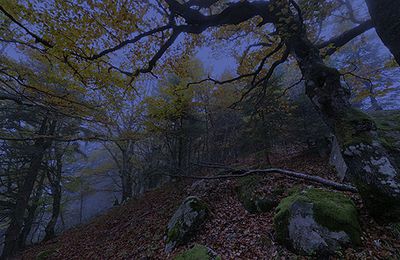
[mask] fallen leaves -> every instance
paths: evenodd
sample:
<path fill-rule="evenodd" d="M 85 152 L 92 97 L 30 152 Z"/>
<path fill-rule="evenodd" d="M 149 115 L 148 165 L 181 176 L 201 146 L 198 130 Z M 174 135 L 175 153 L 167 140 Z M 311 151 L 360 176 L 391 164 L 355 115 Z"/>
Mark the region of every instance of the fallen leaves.
<path fill-rule="evenodd" d="M 164 234 L 167 223 L 177 207 L 185 197 L 185 187 L 190 187 L 190 183 L 184 182 L 170 184 L 145 194 L 140 198 L 132 200 L 126 204 L 115 208 L 106 214 L 95 219 L 90 223 L 65 232 L 54 240 L 29 248 L 20 255 L 20 259 L 34 259 L 38 253 L 53 248 L 57 248 L 49 259 L 170 259 L 179 252 L 190 247 L 195 243 L 207 245 L 214 250 L 224 259 L 292 259 L 297 256 L 274 241 L 273 211 L 260 214 L 251 214 L 246 211 L 238 200 L 235 190 L 237 180 L 213 180 L 213 185 L 207 185 L 208 189 L 203 198 L 209 205 L 211 212 L 210 217 L 188 244 L 177 249 L 170 255 L 164 254 Z M 354 194 L 347 194 L 356 202 L 360 213 L 360 221 L 363 231 L 363 247 L 346 250 L 335 258 L 348 259 L 398 259 L 400 255 L 400 242 L 389 227 L 381 226 L 369 217 L 358 196 Z M 277 163 L 279 167 L 312 173 L 333 180 L 337 181 L 334 170 L 323 160 L 314 156 L 304 156 L 299 156 Z M 284 189 L 284 194 L 279 197 L 286 196 L 289 190 L 296 186 L 305 187 L 311 184 L 299 180 L 295 180 L 277 175 L 263 176 L 261 192 L 268 194 L 274 188 Z"/>

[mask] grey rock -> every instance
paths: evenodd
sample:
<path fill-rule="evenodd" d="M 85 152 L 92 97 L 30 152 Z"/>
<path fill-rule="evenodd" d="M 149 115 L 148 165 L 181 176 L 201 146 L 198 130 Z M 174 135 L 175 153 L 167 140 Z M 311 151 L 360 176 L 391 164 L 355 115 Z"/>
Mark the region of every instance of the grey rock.
<path fill-rule="evenodd" d="M 332 166 L 334 166 L 337 172 L 339 178 L 342 182 L 345 178 L 347 173 L 348 168 L 344 160 L 337 140 L 335 136 L 332 136 L 332 147 L 329 162 Z"/>
<path fill-rule="evenodd" d="M 207 205 L 197 197 L 191 196 L 186 198 L 180 206 L 176 211 L 170 220 L 167 226 L 167 230 L 165 252 L 171 252 L 176 246 L 181 245 L 186 243 L 189 238 L 190 238 L 206 219 L 208 212 Z"/>
<path fill-rule="evenodd" d="M 341 249 L 341 246 L 349 243 L 351 238 L 343 231 L 335 232 L 331 231 L 317 223 L 314 218 L 313 208 L 313 204 L 311 203 L 297 201 L 293 203 L 290 209 L 291 218 L 289 222 L 289 237 L 292 242 L 293 249 L 307 255 L 311 255 L 316 253 L 320 255 L 329 254 Z"/>
<path fill-rule="evenodd" d="M 298 254 L 313 256 L 326 256 L 331 255 L 345 247 L 352 246 L 356 246 L 361 244 L 361 229 L 358 220 L 357 210 L 354 203 L 345 195 L 335 192 L 311 188 L 296 192 L 283 199 L 278 206 L 274 219 L 274 223 L 276 240 Z"/>

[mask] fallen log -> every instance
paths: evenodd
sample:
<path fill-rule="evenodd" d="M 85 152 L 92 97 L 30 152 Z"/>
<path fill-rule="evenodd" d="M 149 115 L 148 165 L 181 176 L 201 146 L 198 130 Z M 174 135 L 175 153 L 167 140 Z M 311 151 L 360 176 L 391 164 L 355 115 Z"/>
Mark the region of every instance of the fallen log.
<path fill-rule="evenodd" d="M 232 172 L 241 172 L 237 174 L 229 174 L 210 176 L 204 176 L 169 174 L 165 174 L 172 177 L 173 177 L 210 180 L 215 179 L 223 179 L 244 177 L 246 176 L 258 174 L 265 174 L 269 173 L 274 174 L 279 174 L 287 176 L 294 178 L 301 179 L 312 182 L 321 184 L 332 188 L 336 190 L 342 191 L 346 191 L 354 193 L 358 193 L 357 189 L 353 186 L 346 184 L 344 184 L 329 180 L 321 177 L 299 172 L 277 168 L 270 168 L 266 169 L 253 169 L 249 170 L 237 169 L 231 169 Z M 205 167 L 213 168 L 211 165 Z M 230 167 L 226 167 L 227 169 Z"/>

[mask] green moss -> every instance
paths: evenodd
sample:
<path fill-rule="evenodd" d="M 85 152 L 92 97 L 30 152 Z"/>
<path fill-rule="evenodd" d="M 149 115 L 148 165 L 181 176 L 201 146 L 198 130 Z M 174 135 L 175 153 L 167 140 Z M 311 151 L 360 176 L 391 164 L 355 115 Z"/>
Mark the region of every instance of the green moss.
<path fill-rule="evenodd" d="M 379 130 L 386 131 L 400 131 L 400 110 L 383 110 L 381 111 L 373 111 L 369 113 L 374 119 L 376 123 Z"/>
<path fill-rule="evenodd" d="M 361 229 L 358 220 L 358 215 L 355 204 L 347 197 L 343 194 L 315 189 L 311 189 L 307 191 L 306 195 L 313 203 L 316 220 L 320 225 L 324 226 L 333 231 L 344 231 L 348 234 L 355 245 L 361 245 L 360 235 Z"/>
<path fill-rule="evenodd" d="M 309 189 L 305 191 L 296 193 L 282 200 L 280 204 L 278 205 L 276 214 L 274 218 L 274 223 L 278 241 L 285 243 L 285 239 L 288 238 L 288 230 L 290 210 L 291 205 L 296 201 L 312 203 L 316 222 L 332 231 L 344 231 L 349 235 L 351 240 L 355 245 L 359 245 L 361 243 L 360 236 L 360 228 L 358 220 L 358 216 L 356 208 L 353 202 L 345 196 L 339 193 L 325 191 L 317 189 Z"/>
<path fill-rule="evenodd" d="M 387 150 L 396 163 L 397 167 L 400 167 L 400 110 L 393 110 L 389 111 L 377 111 L 371 112 L 371 115 L 377 123 L 379 138 L 381 143 Z"/>
<path fill-rule="evenodd" d="M 251 213 L 256 213 L 267 212 L 274 208 L 278 203 L 277 196 L 283 194 L 284 190 L 282 187 L 272 191 L 272 194 L 266 197 L 261 195 L 262 194 L 257 193 L 257 189 L 260 188 L 262 179 L 259 175 L 253 175 L 251 176 L 247 176 L 240 179 L 237 186 L 236 190 L 239 200 L 247 211 Z"/>
<path fill-rule="evenodd" d="M 38 260 L 45 260 L 47 259 L 55 253 L 57 249 L 53 248 L 49 249 L 48 249 L 37 254 L 35 259 Z"/>
<path fill-rule="evenodd" d="M 209 255 L 207 247 L 200 245 L 195 245 L 194 247 L 180 254 L 176 257 L 173 259 L 178 260 L 209 260 L 214 259 L 218 260 L 222 259 L 218 256 L 214 258 Z"/>
<path fill-rule="evenodd" d="M 202 201 L 197 199 L 192 199 L 194 200 L 190 201 L 190 207 L 197 212 L 204 211 L 202 210 L 208 211 L 208 207 L 207 204 Z"/>
<path fill-rule="evenodd" d="M 274 225 L 276 233 L 276 237 L 278 242 L 285 244 L 287 243 L 286 239 L 289 237 L 288 230 L 290 214 L 290 208 L 292 204 L 296 201 L 307 201 L 307 199 L 299 195 L 299 192 L 295 192 L 297 193 L 293 193 L 289 196 L 281 200 L 279 204 L 276 209 L 276 213 L 274 217 Z"/>
<path fill-rule="evenodd" d="M 251 213 L 256 213 L 257 211 L 257 207 L 255 201 L 256 200 L 255 195 L 255 191 L 258 185 L 261 180 L 260 176 L 255 175 L 251 175 L 239 179 L 237 189 L 236 189 L 239 200 L 243 205 L 246 210 Z"/>
<path fill-rule="evenodd" d="M 169 231 L 168 229 L 167 236 L 167 243 L 172 242 L 170 241 L 175 241 L 179 238 L 181 230 L 182 224 L 181 222 L 177 222 Z"/>
<path fill-rule="evenodd" d="M 259 198 L 261 199 L 256 199 L 254 203 L 258 212 L 267 212 L 271 210 L 275 207 L 277 206 L 278 202 L 275 198 Z"/>
<path fill-rule="evenodd" d="M 345 112 L 340 115 L 337 119 L 334 127 L 335 129 L 336 136 L 339 140 L 342 147 L 347 147 L 356 144 L 364 143 L 365 144 L 372 144 L 372 137 L 369 130 L 376 129 L 376 125 L 373 119 L 369 115 L 358 109 L 350 108 Z"/>
<path fill-rule="evenodd" d="M 290 195 L 300 192 L 302 189 L 302 187 L 300 186 L 294 186 L 288 190 L 288 195 Z"/>

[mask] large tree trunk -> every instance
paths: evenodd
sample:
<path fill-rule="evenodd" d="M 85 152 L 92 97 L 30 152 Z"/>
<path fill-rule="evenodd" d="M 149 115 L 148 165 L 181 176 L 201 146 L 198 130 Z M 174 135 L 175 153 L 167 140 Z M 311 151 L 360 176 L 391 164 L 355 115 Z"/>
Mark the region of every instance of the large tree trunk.
<path fill-rule="evenodd" d="M 122 202 L 127 200 L 131 198 L 133 194 L 133 189 L 132 191 L 133 184 L 132 180 L 130 162 L 129 157 L 128 150 L 121 150 L 122 156 L 122 167 L 121 171 L 122 189 Z"/>
<path fill-rule="evenodd" d="M 352 108 L 349 101 L 350 93 L 341 83 L 339 71 L 325 65 L 317 48 L 311 43 L 301 22 L 289 9 L 281 5 L 283 1 L 275 0 L 276 10 L 287 10 L 286 17 L 282 18 L 281 13 L 275 19 L 278 32 L 292 52 L 298 63 L 306 82 L 306 93 L 322 116 L 337 138 L 344 159 L 348 167 L 349 177 L 358 189 L 365 205 L 374 218 L 391 221 L 400 219 L 400 177 L 398 171 L 378 138 L 374 121 L 361 111 Z"/>
<path fill-rule="evenodd" d="M 61 201 L 61 195 L 62 197 L 61 189 L 62 165 L 62 153 L 60 147 L 56 146 L 55 149 L 56 163 L 56 167 L 53 177 L 51 172 L 48 173 L 48 178 L 51 186 L 52 198 L 53 199 L 52 206 L 52 214 L 50 220 L 47 225 L 45 229 L 45 234 L 44 241 L 49 240 L 55 236 L 55 228 L 60 213 Z"/>
<path fill-rule="evenodd" d="M 6 259 L 18 250 L 18 240 L 23 224 L 25 213 L 29 204 L 29 200 L 33 190 L 35 182 L 39 173 L 41 166 L 44 154 L 51 144 L 51 140 L 39 138 L 41 139 L 36 140 L 33 147 L 34 151 L 32 155 L 29 167 L 27 170 L 27 174 L 21 187 L 18 192 L 15 207 L 11 216 L 11 222 L 5 233 L 5 237 L 4 246 L 1 259 Z M 55 128 L 55 120 L 49 123 L 47 118 L 43 120 L 40 130 L 39 129 L 38 135 L 53 135 Z"/>
<path fill-rule="evenodd" d="M 26 219 L 25 217 L 24 222 L 23 228 L 19 237 L 19 243 L 18 247 L 20 248 L 24 248 L 26 244 L 26 240 L 28 236 L 31 231 L 33 223 L 37 215 L 36 212 L 37 208 L 39 205 L 39 200 L 41 199 L 43 191 L 43 184 L 45 175 L 43 174 L 42 173 L 38 182 L 35 194 L 30 206 L 29 205 L 27 210 L 28 212 Z"/>
<path fill-rule="evenodd" d="M 370 15 L 375 27 L 377 33 L 382 41 L 394 56 L 398 64 L 400 65 L 400 0 L 366 0 Z"/>

